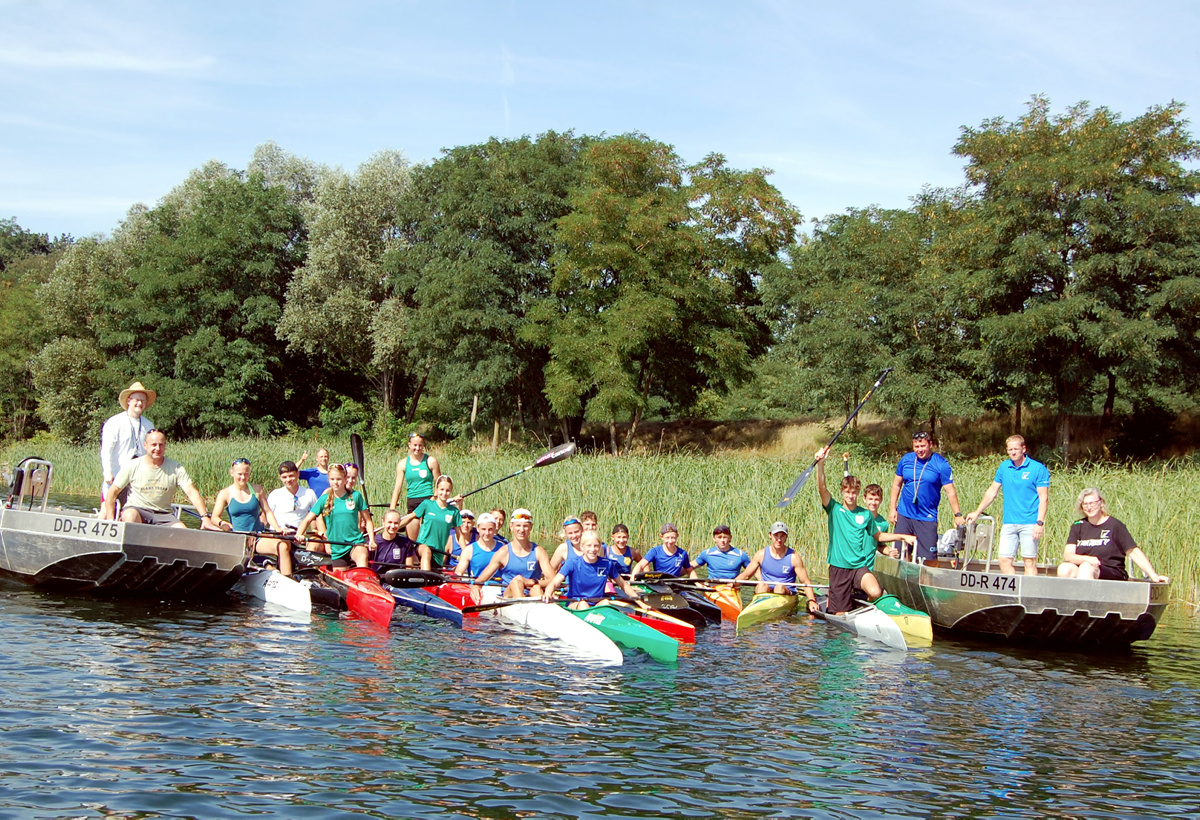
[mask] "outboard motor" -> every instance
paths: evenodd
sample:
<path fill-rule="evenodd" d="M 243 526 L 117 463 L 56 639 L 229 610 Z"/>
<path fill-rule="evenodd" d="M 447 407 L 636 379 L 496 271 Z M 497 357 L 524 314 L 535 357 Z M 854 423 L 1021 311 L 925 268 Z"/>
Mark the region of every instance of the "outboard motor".
<path fill-rule="evenodd" d="M 30 457 L 21 461 L 14 470 L 10 492 L 5 502 L 5 507 L 20 509 L 24 504 L 26 509 L 32 510 L 35 503 L 40 503 L 40 511 L 45 512 L 49 497 L 53 470 L 53 465 L 48 461 L 38 457 Z"/>

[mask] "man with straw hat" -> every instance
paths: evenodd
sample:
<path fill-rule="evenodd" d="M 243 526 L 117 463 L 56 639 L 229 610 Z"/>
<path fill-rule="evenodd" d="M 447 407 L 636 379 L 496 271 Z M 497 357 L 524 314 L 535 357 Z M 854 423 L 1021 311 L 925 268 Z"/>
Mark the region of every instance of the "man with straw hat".
<path fill-rule="evenodd" d="M 136 381 L 119 394 L 119 402 L 124 411 L 107 419 L 102 429 L 100 454 L 103 472 L 102 501 L 106 499 L 115 477 L 132 460 L 145 454 L 144 442 L 147 434 L 156 429 L 152 421 L 143 417 L 143 413 L 156 402 L 157 392 L 145 388 L 140 381 Z"/>

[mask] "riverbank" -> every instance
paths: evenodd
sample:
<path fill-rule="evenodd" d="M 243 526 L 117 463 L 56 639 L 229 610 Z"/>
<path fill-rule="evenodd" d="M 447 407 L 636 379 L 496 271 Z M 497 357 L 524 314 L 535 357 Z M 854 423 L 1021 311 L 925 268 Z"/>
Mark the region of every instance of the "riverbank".
<path fill-rule="evenodd" d="M 531 471 L 469 498 L 464 505 L 480 513 L 483 509 L 527 507 L 535 513 L 534 539 L 542 543 L 559 543 L 559 522 L 588 508 L 598 513 L 603 533 L 620 521 L 630 528 L 634 545 L 643 551 L 657 542 L 658 529 L 668 520 L 678 526 L 683 544 L 693 555 L 711 543 L 711 529 L 717 522 L 731 525 L 735 545 L 752 552 L 767 545 L 767 528 L 778 517 L 791 527 L 791 542 L 817 577 L 825 578 L 826 525 L 813 477 L 793 503 L 780 511 L 774 505 L 793 481 L 810 463 L 810 457 L 767 456 L 752 450 L 726 450 L 717 455 L 670 453 L 615 458 L 604 454 L 581 454 L 569 461 Z M 1180 502 L 1200 489 L 1200 466 L 1183 460 L 1131 467 L 1090 464 L 1052 472 L 1051 503 L 1039 560 L 1057 561 L 1074 516 L 1074 499 L 1084 487 L 1098 487 L 1108 499 L 1111 514 L 1125 522 L 1158 571 L 1173 579 L 1173 597 L 1200 602 L 1200 552 L 1195 547 L 1196 532 L 1200 532 L 1200 507 Z M 249 458 L 254 469 L 253 480 L 269 490 L 277 485 L 277 464 L 322 446 L 309 440 L 252 438 L 171 442 L 167 454 L 184 464 L 208 500 L 229 483 L 228 468 L 234 458 Z M 55 465 L 54 487 L 58 492 L 97 493 L 100 478 L 96 449 L 42 441 L 35 446 L 26 441 L 0 449 L 0 460 L 12 464 L 33 454 L 48 459 Z M 539 453 L 504 447 L 495 455 L 449 446 L 430 448 L 456 482 L 456 492 L 465 492 L 529 466 Z M 964 511 L 972 509 L 990 484 L 1000 458 L 953 459 L 956 483 Z M 367 490 L 371 503 L 389 502 L 398 455 L 393 450 L 367 442 L 365 449 Z M 879 483 L 887 493 L 894 471 L 894 460 L 859 458 L 852 460 L 853 471 L 866 483 Z M 349 441 L 327 442 L 335 461 L 349 461 Z M 940 530 L 952 526 L 948 504 L 943 503 Z M 841 474 L 840 458 L 831 468 L 831 488 Z M 1002 514 L 1002 498 L 989 511 L 998 517 Z"/>

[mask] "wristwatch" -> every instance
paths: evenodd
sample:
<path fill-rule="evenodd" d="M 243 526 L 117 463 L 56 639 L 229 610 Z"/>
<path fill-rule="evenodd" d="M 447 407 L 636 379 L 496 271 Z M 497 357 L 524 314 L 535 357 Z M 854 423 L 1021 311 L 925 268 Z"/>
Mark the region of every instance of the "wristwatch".
<path fill-rule="evenodd" d="M 1042 520 L 1038 520 L 1034 523 L 1038 526 L 1044 526 L 1044 521 Z"/>

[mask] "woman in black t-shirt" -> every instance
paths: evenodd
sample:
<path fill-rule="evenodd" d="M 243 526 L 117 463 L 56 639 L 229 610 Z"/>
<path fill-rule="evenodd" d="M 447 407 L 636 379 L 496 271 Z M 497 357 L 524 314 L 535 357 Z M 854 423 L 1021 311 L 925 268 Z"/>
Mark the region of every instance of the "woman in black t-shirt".
<path fill-rule="evenodd" d="M 1168 583 L 1170 579 L 1156 573 L 1146 556 L 1137 546 L 1125 525 L 1119 520 L 1109 516 L 1105 500 L 1096 488 L 1086 488 L 1078 496 L 1077 510 L 1083 517 L 1072 525 L 1064 552 L 1064 561 L 1058 568 L 1058 577 L 1110 580 L 1129 580 L 1124 563 L 1127 556 L 1153 583 Z"/>

